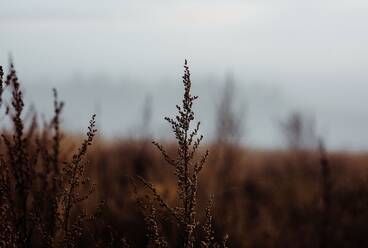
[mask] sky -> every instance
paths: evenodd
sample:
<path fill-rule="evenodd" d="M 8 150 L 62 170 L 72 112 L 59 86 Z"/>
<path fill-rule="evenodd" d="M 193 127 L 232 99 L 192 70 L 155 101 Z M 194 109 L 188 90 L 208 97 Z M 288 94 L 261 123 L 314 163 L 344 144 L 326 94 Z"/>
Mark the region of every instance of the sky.
<path fill-rule="evenodd" d="M 368 93 L 368 2 L 361 0 L 312 0 L 308 1 L 290 0 L 244 0 L 240 1 L 198 0 L 176 1 L 169 0 L 89 1 L 0 0 L 0 25 L 0 64 L 6 65 L 9 52 L 14 57 L 17 68 L 25 86 L 43 87 L 55 86 L 64 90 L 70 102 L 80 106 L 80 101 L 71 99 L 73 88 L 67 85 L 77 81 L 101 81 L 115 89 L 124 89 L 126 85 L 131 85 L 130 92 L 140 97 L 136 105 L 158 85 L 179 82 L 182 74 L 182 65 L 185 58 L 189 59 L 194 80 L 202 84 L 201 88 L 212 80 L 218 82 L 229 72 L 233 74 L 239 87 L 239 98 L 245 98 L 249 109 L 249 133 L 255 133 L 251 139 L 256 146 L 270 146 L 277 143 L 277 128 L 265 137 L 262 128 L 269 130 L 268 126 L 261 125 L 265 120 L 269 126 L 275 126 L 275 119 L 281 118 L 294 109 L 305 110 L 315 115 L 321 131 L 332 148 L 368 149 L 368 137 L 361 136 L 368 124 L 368 112 L 364 106 Z M 32 87 L 28 92 L 36 103 L 48 97 L 32 93 Z M 211 107 L 211 96 L 207 96 L 205 108 Z M 94 103 L 84 102 L 88 106 L 104 100 L 97 97 Z M 277 95 L 277 105 L 268 95 Z M 165 103 L 160 104 L 158 100 L 156 108 L 162 110 Z M 120 97 L 116 96 L 112 101 L 120 102 Z M 272 103 L 280 107 L 273 110 Z M 105 128 L 118 130 L 118 126 Z M 107 117 L 103 123 L 111 122 Z M 107 90 L 105 98 L 110 96 Z"/>

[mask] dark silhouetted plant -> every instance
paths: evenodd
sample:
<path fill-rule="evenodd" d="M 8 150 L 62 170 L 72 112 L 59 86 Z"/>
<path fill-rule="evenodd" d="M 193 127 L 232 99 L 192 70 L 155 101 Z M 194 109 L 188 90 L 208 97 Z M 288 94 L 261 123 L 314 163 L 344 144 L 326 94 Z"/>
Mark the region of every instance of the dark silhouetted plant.
<path fill-rule="evenodd" d="M 85 164 L 83 160 L 96 133 L 95 124 L 95 115 L 93 115 L 88 128 L 87 137 L 70 162 L 60 162 L 60 143 L 61 139 L 60 128 L 60 114 L 64 105 L 58 101 L 56 89 L 54 92 L 54 116 L 50 124 L 46 124 L 42 132 L 39 132 L 35 113 L 29 126 L 26 124 L 23 116 L 24 108 L 23 96 L 13 63 L 11 63 L 9 73 L 3 82 L 3 70 L 0 66 L 0 107 L 5 107 L 5 117 L 9 117 L 10 129 L 3 129 L 2 138 L 6 150 L 0 149 L 0 191 L 1 195 L 0 204 L 0 247 L 29 247 L 41 245 L 47 247 L 75 247 L 78 243 L 85 223 L 94 219 L 96 215 L 88 215 L 79 205 L 88 198 L 93 191 L 93 187 L 88 187 L 90 180 L 84 175 L 85 169 Z M 10 96 L 5 101 L 4 94 L 5 89 L 9 89 Z M 49 138 L 51 134 L 51 142 Z"/>
<path fill-rule="evenodd" d="M 204 136 L 198 134 L 200 126 L 200 121 L 193 128 L 192 123 L 194 120 L 193 103 L 199 97 L 191 95 L 191 81 L 189 68 L 185 60 L 183 81 L 184 89 L 184 93 L 181 105 L 176 105 L 178 113 L 174 118 L 165 117 L 165 119 L 171 126 L 177 142 L 177 154 L 175 158 L 171 157 L 162 145 L 156 142 L 152 142 L 159 150 L 166 161 L 174 170 L 174 175 L 176 176 L 177 190 L 179 205 L 173 209 L 160 196 L 153 185 L 147 182 L 143 178 L 138 177 L 141 182 L 151 191 L 154 199 L 158 202 L 160 206 L 169 211 L 176 221 L 182 231 L 181 233 L 183 241 L 182 246 L 186 248 L 194 247 L 200 243 L 204 247 L 217 246 L 212 235 L 212 215 L 207 210 L 207 223 L 204 231 L 206 234 L 202 242 L 196 237 L 196 232 L 198 232 L 199 222 L 197 214 L 198 190 L 198 181 L 199 175 L 203 168 L 209 153 L 207 151 L 197 160 L 195 155 Z M 146 221 L 150 228 L 150 233 L 154 234 L 151 238 L 155 239 L 153 243 L 158 247 L 165 247 L 167 243 L 158 240 L 157 234 L 158 230 L 156 221 L 154 221 L 156 209 L 153 205 L 150 210 L 150 214 L 146 216 Z M 227 246 L 225 241 L 224 246 Z"/>

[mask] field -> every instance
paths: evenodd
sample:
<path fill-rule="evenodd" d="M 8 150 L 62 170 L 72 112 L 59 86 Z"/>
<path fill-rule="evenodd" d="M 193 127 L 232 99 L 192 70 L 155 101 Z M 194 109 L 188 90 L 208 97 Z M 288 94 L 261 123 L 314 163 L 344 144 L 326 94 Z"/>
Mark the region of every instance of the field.
<path fill-rule="evenodd" d="M 36 113 L 26 111 L 27 104 L 23 102 L 22 89 L 12 65 L 5 76 L 1 67 L 0 96 L 0 120 L 2 137 L 0 144 L 0 199 L 0 247 L 243 247 L 367 247 L 368 199 L 368 153 L 327 152 L 322 143 L 315 149 L 306 148 L 300 145 L 298 116 L 284 127 L 292 142 L 288 150 L 257 150 L 242 146 L 225 135 L 237 133 L 236 123 L 219 130 L 219 139 L 209 144 L 200 134 L 200 125 L 195 122 L 192 107 L 196 99 L 192 94 L 189 68 L 185 62 L 183 81 L 183 98 L 179 100 L 178 113 L 176 117 L 165 119 L 172 128 L 174 140 L 161 143 L 153 142 L 148 136 L 137 139 L 107 139 L 99 136 L 95 121 L 99 116 L 92 115 L 85 137 L 65 133 L 60 125 L 63 104 L 54 90 L 54 117 L 50 120 L 36 119 Z M 226 123 L 231 117 L 223 113 L 218 121 Z"/>

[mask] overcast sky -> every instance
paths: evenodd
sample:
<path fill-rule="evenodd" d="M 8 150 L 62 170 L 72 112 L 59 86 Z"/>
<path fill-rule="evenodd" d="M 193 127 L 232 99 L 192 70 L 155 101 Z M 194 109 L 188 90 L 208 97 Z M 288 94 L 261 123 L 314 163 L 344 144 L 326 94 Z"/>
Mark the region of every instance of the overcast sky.
<path fill-rule="evenodd" d="M 368 78 L 368 34 L 367 30 L 368 16 L 368 2 L 364 0 L 312 0 L 306 1 L 284 0 L 198 1 L 194 1 L 109 0 L 105 1 L 85 0 L 42 1 L 38 0 L 0 0 L 0 49 L 1 62 L 6 61 L 7 52 L 11 51 L 15 56 L 18 66 L 27 78 L 59 75 L 64 76 L 76 71 L 84 73 L 100 71 L 111 75 L 130 74 L 134 76 L 157 76 L 177 75 L 177 64 L 181 64 L 184 58 L 189 58 L 200 73 L 220 73 L 230 69 L 236 74 L 253 78 L 292 82 L 294 84 L 308 82 L 325 82 L 344 83 L 348 80 L 363 82 Z"/>
<path fill-rule="evenodd" d="M 198 79 L 219 78 L 231 71 L 241 84 L 262 84 L 280 88 L 295 106 L 303 105 L 320 115 L 328 111 L 338 120 L 325 117 L 325 129 L 333 129 L 328 123 L 337 122 L 345 118 L 351 118 L 351 129 L 360 129 L 354 133 L 338 134 L 340 138 L 335 144 L 359 140 L 359 146 L 368 148 L 368 138 L 362 139 L 360 134 L 364 126 L 368 127 L 368 118 L 365 103 L 368 96 L 368 0 L 243 0 L 239 1 L 195 0 L 180 1 L 146 0 L 113 1 L 81 0 L 44 1 L 38 0 L 0 0 L 0 64 L 6 64 L 8 53 L 12 53 L 23 81 L 31 83 L 47 83 L 57 85 L 70 81 L 71 77 L 105 75 L 113 82 L 120 83 L 126 78 L 153 84 L 163 80 L 167 81 L 181 79 L 183 59 L 188 58 L 192 67 L 193 77 Z M 352 117 L 346 117 L 349 112 L 353 112 Z"/>

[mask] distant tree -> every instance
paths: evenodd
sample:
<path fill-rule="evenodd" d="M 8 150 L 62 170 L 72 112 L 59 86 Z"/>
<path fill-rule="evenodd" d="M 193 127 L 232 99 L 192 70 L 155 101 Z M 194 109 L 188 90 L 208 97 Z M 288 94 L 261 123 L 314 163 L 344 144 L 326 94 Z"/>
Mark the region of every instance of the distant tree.
<path fill-rule="evenodd" d="M 304 149 L 312 149 L 316 147 L 318 143 L 318 138 L 316 132 L 316 128 L 315 119 L 309 115 L 307 115 L 297 111 L 294 111 L 287 116 L 286 119 L 280 122 L 280 128 L 282 135 L 283 135 L 288 148 L 297 150 Z"/>
<path fill-rule="evenodd" d="M 152 136 L 150 128 L 152 118 L 153 104 L 153 99 L 151 94 L 147 94 L 145 97 L 143 106 L 142 111 L 142 120 L 141 118 L 142 124 L 141 122 L 142 128 L 141 126 L 142 134 L 143 138 L 148 138 Z"/>
<path fill-rule="evenodd" d="M 235 82 L 232 74 L 228 74 L 225 80 L 225 84 L 223 89 L 221 93 L 220 100 L 217 106 L 215 120 L 216 125 L 215 130 L 215 138 L 217 143 L 222 144 L 238 144 L 243 137 L 244 132 L 245 116 L 245 105 L 243 104 L 236 106 Z"/>

